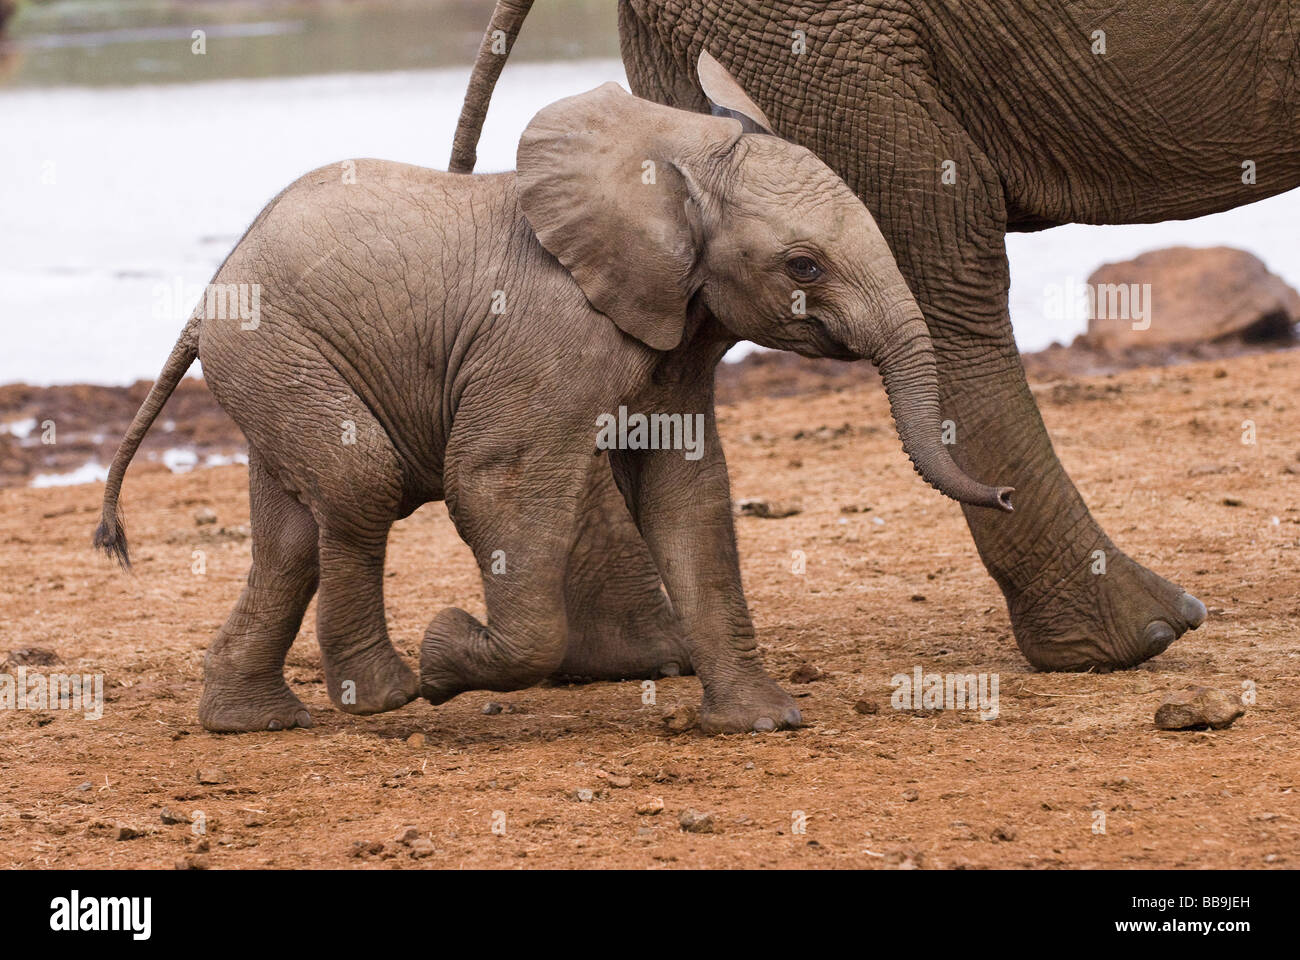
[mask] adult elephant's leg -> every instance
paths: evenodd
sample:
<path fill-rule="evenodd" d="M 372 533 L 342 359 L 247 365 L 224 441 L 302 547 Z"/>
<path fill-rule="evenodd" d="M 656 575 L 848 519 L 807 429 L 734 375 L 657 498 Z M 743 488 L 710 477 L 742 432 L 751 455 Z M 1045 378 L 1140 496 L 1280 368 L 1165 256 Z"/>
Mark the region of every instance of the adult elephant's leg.
<path fill-rule="evenodd" d="M 1016 487 L 1013 515 L 972 507 L 963 508 L 982 559 L 1006 596 L 1017 642 L 1029 661 L 1040 669 L 1075 670 L 1132 666 L 1163 651 L 1179 634 L 1202 623 L 1206 609 L 1197 599 L 1125 556 L 1099 527 L 1057 458 L 1027 384 L 1007 314 L 1009 273 L 1004 249 L 1005 209 L 997 172 L 962 130 L 934 108 L 896 99 L 879 104 L 880 113 L 893 113 L 890 124 L 875 129 L 901 131 L 899 143 L 881 142 L 865 167 L 874 183 L 855 184 L 874 211 L 924 311 L 937 353 L 943 413 L 957 428 L 953 459 L 975 478 Z M 956 183 L 942 183 L 945 161 L 951 161 Z"/>
<path fill-rule="evenodd" d="M 661 585 L 654 563 L 613 480 L 606 456 L 593 457 L 578 519 L 578 537 L 567 561 L 565 602 L 568 618 L 567 652 L 557 674 L 559 678 L 636 679 L 692 673 L 685 635 Z"/>

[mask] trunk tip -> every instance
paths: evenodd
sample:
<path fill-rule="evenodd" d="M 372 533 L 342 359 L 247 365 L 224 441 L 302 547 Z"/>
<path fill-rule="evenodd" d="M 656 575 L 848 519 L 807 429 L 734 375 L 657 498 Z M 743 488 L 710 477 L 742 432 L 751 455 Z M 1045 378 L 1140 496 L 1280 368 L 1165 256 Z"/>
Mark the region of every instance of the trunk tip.
<path fill-rule="evenodd" d="M 995 489 L 995 503 L 989 504 L 1007 512 L 1014 512 L 1014 507 L 1009 496 L 1014 492 L 1014 488 L 1008 487 L 999 487 Z"/>

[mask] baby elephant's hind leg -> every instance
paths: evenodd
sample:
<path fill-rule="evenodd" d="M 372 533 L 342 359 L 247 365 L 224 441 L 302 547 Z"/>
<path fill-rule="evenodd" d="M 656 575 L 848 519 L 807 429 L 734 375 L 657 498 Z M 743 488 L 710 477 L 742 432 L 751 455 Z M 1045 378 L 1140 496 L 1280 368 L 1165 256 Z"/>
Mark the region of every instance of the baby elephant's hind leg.
<path fill-rule="evenodd" d="M 321 582 L 317 616 L 319 641 L 328 692 L 334 704 L 347 713 L 368 714 L 397 709 L 416 697 L 417 683 L 414 673 L 406 666 L 388 638 L 383 593 L 384 564 L 388 524 L 364 531 L 353 525 L 340 529 L 322 529 L 320 543 Z"/>
<path fill-rule="evenodd" d="M 317 584 L 317 526 L 309 510 L 286 491 L 266 472 L 254 451 L 249 464 L 253 564 L 239 600 L 207 652 L 204 668 L 205 683 L 198 712 L 203 727 L 216 732 L 240 732 L 312 726 L 310 713 L 283 681 L 283 664 Z"/>

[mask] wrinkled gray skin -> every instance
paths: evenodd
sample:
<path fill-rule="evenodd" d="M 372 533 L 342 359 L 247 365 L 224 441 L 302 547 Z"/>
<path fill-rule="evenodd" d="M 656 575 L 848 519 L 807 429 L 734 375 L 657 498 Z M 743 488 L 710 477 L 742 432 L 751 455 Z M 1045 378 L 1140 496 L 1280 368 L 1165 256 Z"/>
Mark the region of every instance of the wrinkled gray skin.
<path fill-rule="evenodd" d="M 249 731 L 308 725 L 311 716 L 283 681 L 282 665 L 311 596 L 319 592 L 317 629 L 328 693 L 340 710 L 364 714 L 401 707 L 419 693 L 436 704 L 468 689 L 521 689 L 581 661 L 583 674 L 628 672 L 601 641 L 651 629 L 675 642 L 637 651 L 658 672 L 693 666 L 703 682 L 702 728 L 709 731 L 772 730 L 801 722 L 793 700 L 763 673 L 739 576 L 725 464 L 714 424 L 712 386 L 715 363 L 739 337 L 813 356 L 872 357 L 880 366 L 904 446 L 924 477 L 952 496 L 1005 509 L 1008 490 L 984 487 L 957 471 L 939 437 L 937 385 L 926 326 L 869 214 L 838 177 L 806 150 L 763 133 L 743 134 L 741 122 L 652 105 L 610 84 L 539 112 L 520 141 L 518 175 L 460 176 L 377 160 L 322 168 L 292 184 L 263 211 L 214 278 L 214 285 L 259 284 L 257 325 L 206 313 L 188 325 L 113 463 L 96 543 L 126 560 L 117 499 L 126 464 L 180 375 L 198 354 L 208 386 L 249 440 L 253 564 L 244 593 L 207 653 L 199 719 L 211 731 Z M 441 498 L 483 572 L 488 624 L 455 607 L 442 610 L 427 627 L 418 681 L 388 639 L 383 600 L 384 550 L 391 523 Z M 624 496 L 606 515 L 619 524 L 633 517 L 653 565 L 634 574 L 664 581 L 672 608 L 658 596 L 598 629 L 594 583 L 624 574 L 619 558 L 574 554 L 573 543 L 605 522 L 587 496 L 612 471 Z M 635 413 L 704 414 L 703 457 L 688 460 L 681 449 L 598 452 L 596 418 L 623 405 Z M 790 312 L 794 290 L 806 290 L 807 315 Z M 647 158 L 657 165 L 653 183 L 642 180 Z"/>
<path fill-rule="evenodd" d="M 1229 4 L 1191 4 L 1178 0 L 1127 0 L 1057 4 L 993 0 L 901 0 L 897 2 L 809 3 L 784 0 L 619 0 L 623 61 L 635 94 L 686 109 L 708 111 L 693 66 L 706 49 L 730 70 L 779 135 L 809 148 L 839 173 L 873 213 L 925 315 L 938 357 L 943 416 L 956 424 L 955 460 L 974 476 L 995 477 L 1019 490 L 1014 517 L 966 508 L 966 517 L 984 563 L 1004 593 L 1018 645 L 1033 666 L 1051 671 L 1129 667 L 1157 654 L 1207 615 L 1201 602 L 1125 555 L 1098 525 L 1057 458 L 1026 383 L 1009 321 L 1004 234 L 1068 223 L 1132 223 L 1196 217 L 1247 203 L 1300 186 L 1300 7 L 1284 0 L 1243 0 Z M 574 548 L 581 555 L 624 550 L 623 541 L 594 530 Z M 512 35 L 530 0 L 502 0 L 497 12 Z M 1184 452 L 1162 447 L 1153 435 L 1151 453 L 1176 473 Z M 1246 159 L 1257 167 L 1257 183 L 1241 182 Z M 1097 29 L 1106 31 L 1106 54 L 1092 52 Z M 1106 556 L 1106 574 L 1093 574 L 1096 551 Z M 941 183 L 946 161 L 952 161 L 956 184 Z M 806 37 L 803 55 L 793 52 L 796 29 Z M 465 114 L 471 127 L 480 105 L 467 101 Z M 481 98 L 491 85 L 480 81 L 469 93 Z M 457 136 L 463 157 L 474 136 Z"/>

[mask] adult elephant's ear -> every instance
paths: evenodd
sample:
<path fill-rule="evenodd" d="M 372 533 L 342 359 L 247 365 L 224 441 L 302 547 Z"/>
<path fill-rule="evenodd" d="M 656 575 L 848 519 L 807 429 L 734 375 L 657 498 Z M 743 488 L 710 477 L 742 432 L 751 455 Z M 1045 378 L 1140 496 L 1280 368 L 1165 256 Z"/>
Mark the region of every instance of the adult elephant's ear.
<path fill-rule="evenodd" d="M 701 50 L 697 63 L 697 73 L 701 88 L 710 103 L 713 115 L 735 118 L 740 121 L 745 133 L 772 134 L 772 125 L 763 112 L 745 92 L 724 66 L 705 50 Z"/>
<path fill-rule="evenodd" d="M 657 350 L 672 350 L 681 341 L 688 302 L 701 283 L 694 270 L 707 229 L 702 208 L 710 205 L 699 185 L 709 179 L 707 166 L 728 154 L 742 133 L 737 122 L 666 107 L 636 98 L 611 81 L 587 93 L 561 100 L 541 110 L 524 131 L 517 151 L 517 182 L 522 210 L 543 246 L 569 271 L 593 307 L 611 319 L 624 332 Z"/>

